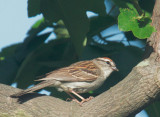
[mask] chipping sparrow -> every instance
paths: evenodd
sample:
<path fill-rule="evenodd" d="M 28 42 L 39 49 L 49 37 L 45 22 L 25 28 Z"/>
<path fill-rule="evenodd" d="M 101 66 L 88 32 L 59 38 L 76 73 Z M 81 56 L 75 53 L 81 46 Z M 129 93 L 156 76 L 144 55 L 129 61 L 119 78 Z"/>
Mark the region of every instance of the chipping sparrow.
<path fill-rule="evenodd" d="M 38 80 L 36 81 L 42 81 L 42 82 L 28 89 L 22 91 L 18 93 L 11 95 L 11 97 L 18 97 L 23 95 L 27 93 L 31 93 L 32 92 L 43 88 L 48 86 L 55 87 L 59 90 L 57 91 L 64 91 L 72 97 L 74 101 L 75 101 L 81 105 L 82 103 L 91 99 L 93 99 L 90 97 L 86 99 L 79 95 L 79 93 L 85 93 L 96 89 L 102 85 L 103 83 L 109 76 L 114 70 L 117 71 L 118 71 L 115 64 L 110 58 L 104 57 L 100 57 L 92 60 L 86 61 L 81 61 L 70 65 L 70 66 L 59 69 L 46 74 L 46 77 Z M 73 95 L 73 94 L 81 99 L 83 101 L 79 102 Z"/>

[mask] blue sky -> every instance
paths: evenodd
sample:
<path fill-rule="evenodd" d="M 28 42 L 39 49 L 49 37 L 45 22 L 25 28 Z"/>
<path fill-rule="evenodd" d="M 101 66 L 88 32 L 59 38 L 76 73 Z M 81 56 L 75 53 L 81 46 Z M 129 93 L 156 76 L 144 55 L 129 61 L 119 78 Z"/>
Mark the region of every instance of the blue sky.
<path fill-rule="evenodd" d="M 27 32 L 35 21 L 36 21 L 42 17 L 41 15 L 35 17 L 29 18 L 28 19 L 27 12 L 27 0 L 15 0 L 17 1 L 11 0 L 0 0 L 0 13 L 1 17 L 0 22 L 0 50 L 4 47 L 9 45 L 12 44 L 23 41 L 25 37 Z"/>

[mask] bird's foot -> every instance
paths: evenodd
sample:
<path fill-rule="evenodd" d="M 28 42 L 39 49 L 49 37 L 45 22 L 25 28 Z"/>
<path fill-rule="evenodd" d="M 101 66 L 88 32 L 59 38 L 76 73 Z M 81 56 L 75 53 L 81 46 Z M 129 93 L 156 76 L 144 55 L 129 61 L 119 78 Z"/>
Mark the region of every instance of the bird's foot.
<path fill-rule="evenodd" d="M 72 101 L 74 99 L 68 98 L 67 97 L 66 101 Z"/>
<path fill-rule="evenodd" d="M 85 99 L 84 97 L 82 100 L 83 101 L 78 101 L 77 99 L 73 99 L 71 100 L 77 102 L 81 107 L 83 103 L 88 101 L 94 98 L 95 97 L 90 96 L 90 97 Z"/>

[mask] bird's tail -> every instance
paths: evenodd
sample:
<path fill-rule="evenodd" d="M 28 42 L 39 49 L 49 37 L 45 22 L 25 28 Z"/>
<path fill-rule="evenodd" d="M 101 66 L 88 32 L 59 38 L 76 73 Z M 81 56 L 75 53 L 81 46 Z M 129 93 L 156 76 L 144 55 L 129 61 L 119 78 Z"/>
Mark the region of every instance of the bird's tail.
<path fill-rule="evenodd" d="M 51 85 L 55 85 L 54 84 L 55 81 L 50 81 L 46 80 L 48 81 L 43 81 L 40 83 L 32 87 L 27 89 L 14 94 L 9 97 L 11 97 L 16 98 L 28 93 L 30 93 L 43 88 Z"/>

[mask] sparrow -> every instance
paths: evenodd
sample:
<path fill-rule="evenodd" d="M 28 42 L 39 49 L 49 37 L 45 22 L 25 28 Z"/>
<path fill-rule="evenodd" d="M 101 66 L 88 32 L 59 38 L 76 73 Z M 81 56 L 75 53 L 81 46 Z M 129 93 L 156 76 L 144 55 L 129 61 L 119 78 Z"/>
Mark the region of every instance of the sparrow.
<path fill-rule="evenodd" d="M 30 93 L 43 88 L 46 87 L 53 87 L 57 88 L 57 90 L 61 92 L 62 91 L 66 92 L 67 94 L 73 98 L 73 101 L 75 101 L 79 104 L 82 105 L 83 103 L 88 101 L 92 99 L 93 97 L 86 98 L 86 99 L 80 95 L 80 93 L 84 93 L 95 90 L 95 89 L 99 88 L 110 75 L 113 71 L 118 71 L 115 64 L 110 58 L 106 57 L 98 57 L 100 58 L 91 59 L 93 60 L 83 61 L 77 62 L 67 67 L 61 68 L 57 70 L 47 73 L 44 78 L 36 80 L 37 81 L 41 81 L 40 83 L 32 87 L 25 90 L 19 92 L 10 96 L 11 97 L 16 98 L 28 93 Z M 82 100 L 80 101 L 79 101 L 74 97 L 76 96 Z"/>

